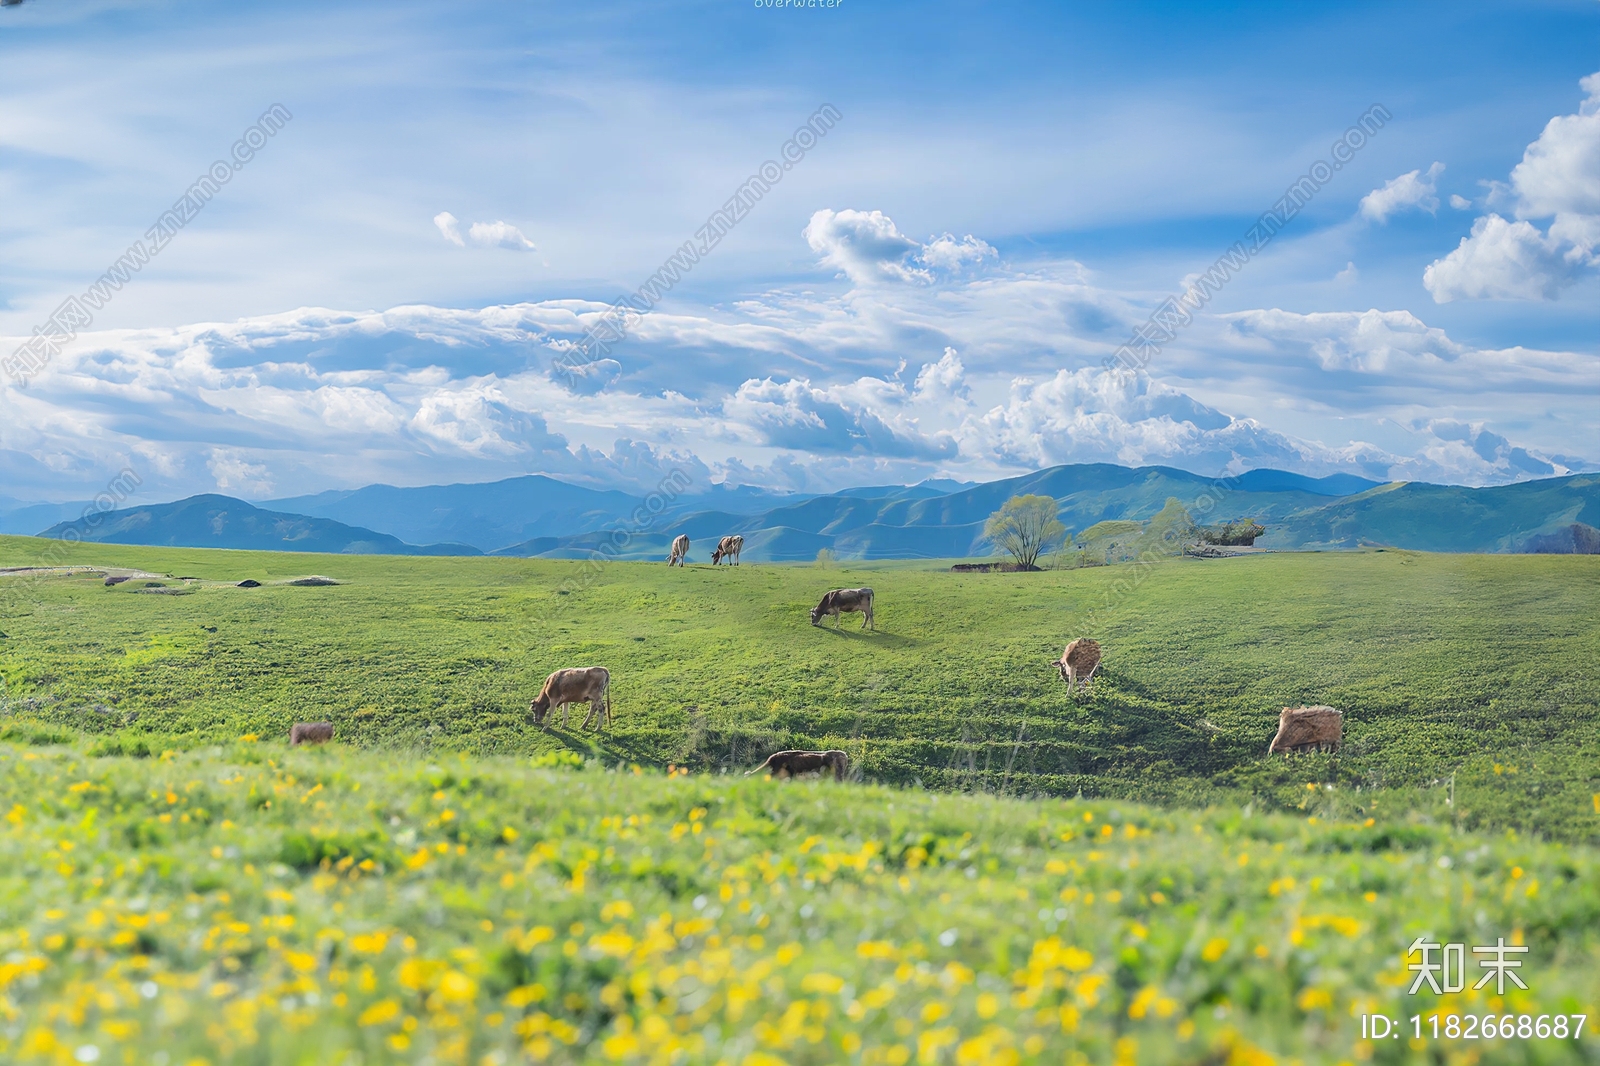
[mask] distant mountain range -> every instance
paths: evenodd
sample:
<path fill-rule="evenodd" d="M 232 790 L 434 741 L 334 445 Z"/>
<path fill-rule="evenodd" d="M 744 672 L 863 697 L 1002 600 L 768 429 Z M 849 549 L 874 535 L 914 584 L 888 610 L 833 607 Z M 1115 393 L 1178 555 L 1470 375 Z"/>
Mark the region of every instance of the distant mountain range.
<path fill-rule="evenodd" d="M 934 481 L 915 486 L 862 487 L 828 495 L 797 495 L 724 488 L 676 498 L 652 511 L 643 498 L 618 491 L 583 487 L 536 475 L 489 483 L 410 488 L 381 486 L 281 500 L 260 507 L 217 494 L 112 512 L 93 523 L 63 519 L 83 513 L 83 505 L 29 504 L 0 497 L 0 532 L 21 532 L 34 517 L 51 521 L 42 536 L 59 537 L 72 528 L 85 541 L 352 553 L 493 555 L 576 559 L 601 549 L 620 558 L 664 559 L 672 536 L 688 534 L 693 561 L 705 561 L 719 536 L 738 532 L 746 539 L 745 560 L 807 561 L 826 548 L 842 558 L 955 558 L 989 554 L 981 535 L 984 520 L 1014 494 L 1042 494 L 1058 499 L 1063 523 L 1078 532 L 1107 519 L 1147 520 L 1175 497 L 1203 524 L 1251 516 L 1268 528 L 1257 546 L 1282 549 L 1333 549 L 1375 544 L 1420 550 L 1467 552 L 1586 549 L 1600 520 L 1600 475 L 1586 474 L 1481 489 L 1413 483 L 1383 484 L 1344 474 L 1318 479 L 1272 470 L 1256 470 L 1222 482 L 1169 467 L 1062 466 L 984 484 Z"/>
<path fill-rule="evenodd" d="M 73 530 L 81 541 L 125 544 L 336 553 L 412 555 L 481 555 L 477 549 L 464 545 L 411 546 L 396 537 L 326 519 L 265 510 L 224 495 L 202 495 L 167 504 L 136 507 L 60 523 L 44 531 L 41 536 L 59 539 Z"/>
<path fill-rule="evenodd" d="M 263 502 L 261 506 L 381 530 L 410 543 L 456 542 L 489 551 L 535 538 L 568 535 L 601 528 L 628 518 L 644 501 L 625 492 L 573 485 L 542 475 L 529 475 L 489 483 L 403 488 L 380 485 Z M 661 513 L 664 517 L 682 513 L 688 507 L 698 510 L 711 506 L 736 514 L 757 513 L 796 496 L 746 487 L 730 489 L 717 485 L 707 492 L 678 496 Z"/>

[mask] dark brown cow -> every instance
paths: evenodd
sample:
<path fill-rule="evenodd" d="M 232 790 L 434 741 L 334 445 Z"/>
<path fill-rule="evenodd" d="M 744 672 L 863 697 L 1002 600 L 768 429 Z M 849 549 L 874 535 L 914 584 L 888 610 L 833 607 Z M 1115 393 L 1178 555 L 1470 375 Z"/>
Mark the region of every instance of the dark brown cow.
<path fill-rule="evenodd" d="M 680 534 L 671 543 L 669 558 L 669 567 L 675 564 L 680 566 L 684 566 L 690 543 L 689 539 L 686 535 Z"/>
<path fill-rule="evenodd" d="M 1329 705 L 1282 708 L 1278 730 L 1269 747 L 1269 753 L 1322 751 L 1335 752 L 1339 750 L 1342 740 L 1342 713 Z"/>
<path fill-rule="evenodd" d="M 837 630 L 840 626 L 842 613 L 863 613 L 862 628 L 875 628 L 873 609 L 873 590 L 869 588 L 831 590 L 827 593 L 817 607 L 810 612 L 812 626 L 818 626 L 824 617 L 831 615 L 835 617 Z"/>
<path fill-rule="evenodd" d="M 291 726 L 290 741 L 291 746 L 311 745 L 322 744 L 330 741 L 334 735 L 334 728 L 331 722 L 297 723 Z"/>
<path fill-rule="evenodd" d="M 1101 648 L 1097 641 L 1081 637 L 1069 643 L 1065 648 L 1060 659 L 1055 662 L 1062 680 L 1068 683 L 1070 694 L 1079 683 L 1087 692 L 1094 673 L 1101 661 Z"/>
<path fill-rule="evenodd" d="M 849 760 L 845 751 L 835 749 L 823 751 L 786 750 L 774 753 L 760 766 L 746 773 L 746 777 L 766 769 L 774 777 L 786 778 L 808 773 L 825 773 L 831 770 L 836 780 L 843 781 L 849 767 Z"/>
<path fill-rule="evenodd" d="M 536 725 L 544 729 L 547 716 L 557 708 L 561 708 L 563 713 L 562 729 L 568 728 L 569 704 L 588 702 L 590 709 L 583 722 L 583 728 L 588 728 L 591 720 L 597 719 L 597 728 L 602 730 L 611 718 L 611 705 L 609 695 L 609 671 L 602 667 L 558 669 L 548 676 L 540 693 L 530 704 L 530 713 L 534 715 Z"/>
<path fill-rule="evenodd" d="M 723 558 L 731 558 L 731 565 L 738 565 L 741 552 L 744 545 L 744 538 L 740 535 L 729 535 L 721 538 L 716 549 L 712 553 L 713 566 L 719 564 Z"/>

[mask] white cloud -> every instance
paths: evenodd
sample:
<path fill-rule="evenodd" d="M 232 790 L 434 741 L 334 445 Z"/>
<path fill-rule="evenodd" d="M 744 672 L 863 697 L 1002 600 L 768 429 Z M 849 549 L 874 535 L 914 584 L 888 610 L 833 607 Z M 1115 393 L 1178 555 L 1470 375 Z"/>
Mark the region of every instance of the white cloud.
<path fill-rule="evenodd" d="M 516 227 L 502 221 L 490 223 L 477 222 L 471 225 L 464 240 L 461 232 L 459 220 L 447 210 L 433 217 L 433 222 L 447 241 L 463 248 L 468 242 L 481 247 L 497 247 L 515 251 L 536 251 L 537 247 Z"/>
<path fill-rule="evenodd" d="M 1463 211 L 1472 209 L 1472 201 L 1458 194 L 1451 194 L 1449 201 L 1450 205 L 1453 209 Z"/>
<path fill-rule="evenodd" d="M 948 434 L 925 435 L 919 431 L 914 420 L 900 416 L 897 410 L 905 400 L 903 387 L 880 379 L 862 379 L 848 385 L 819 389 L 806 380 L 776 381 L 768 378 L 747 381 L 722 404 L 722 412 L 733 422 L 754 432 L 757 442 L 773 447 L 824 454 L 855 454 L 889 458 L 932 460 L 954 459 L 958 452 L 954 441 Z"/>
<path fill-rule="evenodd" d="M 982 240 L 969 234 L 959 240 L 948 232 L 924 246 L 919 259 L 933 269 L 951 272 L 959 271 L 967 265 L 981 265 L 986 259 L 998 259 L 998 251 Z"/>
<path fill-rule="evenodd" d="M 215 481 L 218 490 L 248 497 L 259 498 L 271 495 L 274 485 L 267 464 L 248 461 L 242 454 L 230 449 L 217 448 L 212 450 L 206 465 Z"/>
<path fill-rule="evenodd" d="M 1353 261 L 1347 261 L 1346 266 L 1335 274 L 1333 281 L 1340 283 L 1352 283 L 1359 279 L 1360 273 Z"/>
<path fill-rule="evenodd" d="M 1456 250 L 1425 268 L 1422 282 L 1438 304 L 1458 299 L 1554 299 L 1562 288 L 1575 279 L 1586 257 L 1572 257 L 1573 247 L 1543 234 L 1527 220 L 1509 221 L 1494 213 L 1476 219 L 1470 235 L 1462 240 Z"/>
<path fill-rule="evenodd" d="M 1441 329 L 1431 328 L 1407 311 L 1330 312 L 1303 314 L 1273 309 L 1238 312 L 1223 316 L 1235 337 L 1268 339 L 1277 350 L 1295 350 L 1325 371 L 1351 371 L 1372 375 L 1392 373 L 1421 359 L 1433 362 L 1454 360 L 1462 351 Z"/>
<path fill-rule="evenodd" d="M 1457 249 L 1424 270 L 1424 284 L 1437 303 L 1461 299 L 1503 299 L 1550 300 L 1600 262 L 1600 120 L 1600 72 L 1580 80 L 1586 95 L 1577 114 L 1553 117 L 1512 172 L 1510 184 L 1491 183 L 1490 204 L 1512 203 L 1516 222 L 1491 214 L 1478 218 Z M 1545 232 L 1529 220 L 1553 219 Z M 1468 204 L 1452 199 L 1452 205 L 1463 209 Z"/>
<path fill-rule="evenodd" d="M 459 222 L 454 215 L 449 212 L 442 212 L 433 217 L 433 222 L 447 241 L 458 246 L 464 246 L 464 241 L 459 230 Z"/>
<path fill-rule="evenodd" d="M 954 347 L 946 347 L 938 363 L 923 364 L 915 380 L 914 393 L 919 399 L 942 398 L 964 401 L 970 400 L 970 390 L 965 382 L 965 369 Z"/>
<path fill-rule="evenodd" d="M 1279 465 L 1302 458 L 1294 444 L 1248 420 L 1239 421 L 1141 373 L 1129 374 L 1086 368 L 1076 371 L 1063 370 L 1041 383 L 1021 378 L 1013 383 L 1009 400 L 980 416 L 964 444 L 975 437 L 1017 466 L 1034 466 L 1073 462 L 1102 462 L 1139 465 L 1180 460 L 1194 468 L 1217 470 L 1233 467 L 1240 461 L 1272 458 L 1269 463 L 1251 462 L 1247 465 Z"/>
<path fill-rule="evenodd" d="M 859 286 L 885 282 L 933 282 L 937 274 L 952 274 L 998 257 L 997 250 L 972 234 L 959 239 L 948 232 L 923 244 L 900 232 L 894 222 L 881 211 L 834 210 L 826 209 L 815 211 L 802 234 L 824 265 L 839 271 Z"/>
<path fill-rule="evenodd" d="M 822 263 L 839 271 L 859 285 L 883 281 L 929 280 L 929 275 L 912 267 L 910 262 L 922 246 L 916 241 L 899 232 L 893 221 L 880 211 L 863 212 L 849 209 L 837 212 L 824 208 L 813 214 L 803 234 L 812 250 L 820 256 Z"/>
<path fill-rule="evenodd" d="M 1443 162 L 1435 162 L 1425 172 L 1414 170 L 1386 182 L 1384 186 L 1369 193 L 1360 200 L 1359 210 L 1362 216 L 1370 220 L 1383 223 L 1393 215 L 1408 208 L 1414 208 L 1434 213 L 1439 205 L 1435 180 L 1445 169 Z"/>
<path fill-rule="evenodd" d="M 1560 214 L 1600 214 L 1600 72 L 1581 79 L 1580 86 L 1588 93 L 1577 114 L 1560 116 L 1551 119 L 1537 140 L 1526 149 L 1523 159 L 1511 172 L 1511 184 L 1519 199 L 1519 216 L 1537 219 Z"/>
<path fill-rule="evenodd" d="M 473 223 L 468 232 L 468 239 L 475 244 L 487 247 L 497 247 L 517 251 L 537 251 L 536 245 L 525 237 L 518 228 L 502 221 L 497 221 L 492 223 Z"/>

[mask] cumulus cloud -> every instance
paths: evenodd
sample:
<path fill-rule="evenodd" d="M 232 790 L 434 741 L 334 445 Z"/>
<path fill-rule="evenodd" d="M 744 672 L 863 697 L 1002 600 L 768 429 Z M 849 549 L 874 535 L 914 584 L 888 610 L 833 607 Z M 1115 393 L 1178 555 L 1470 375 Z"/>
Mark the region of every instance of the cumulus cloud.
<path fill-rule="evenodd" d="M 965 381 L 965 369 L 954 347 L 946 347 L 939 361 L 923 365 L 915 379 L 914 394 L 918 399 L 945 398 L 966 402 L 970 397 L 970 390 Z"/>
<path fill-rule="evenodd" d="M 1561 289 L 1572 282 L 1590 258 L 1576 247 L 1544 233 L 1526 220 L 1509 221 L 1494 213 L 1476 218 L 1471 232 L 1452 253 L 1424 268 L 1423 283 L 1438 304 L 1460 299 L 1555 299 Z"/>
<path fill-rule="evenodd" d="M 1134 465 L 1180 461 L 1190 468 L 1217 470 L 1258 465 L 1304 464 L 1306 448 L 1249 420 L 1237 420 L 1141 373 L 1129 374 L 1086 368 L 1075 371 L 1063 370 L 1041 383 L 1022 378 L 1013 383 L 1009 400 L 983 414 L 973 427 L 973 435 L 1017 465 L 1036 466 L 1073 462 L 1100 462 Z"/>
<path fill-rule="evenodd" d="M 1493 213 L 1479 218 L 1456 249 L 1424 270 L 1424 284 L 1437 303 L 1461 299 L 1555 299 L 1560 291 L 1600 264 L 1600 76 L 1600 72 L 1580 80 L 1587 95 L 1576 114 L 1553 117 L 1512 172 L 1509 186 L 1493 183 L 1490 202 L 1497 205 L 1511 201 L 1515 222 Z M 1532 223 L 1543 218 L 1552 220 L 1544 231 Z"/>
<path fill-rule="evenodd" d="M 215 480 L 216 486 L 221 491 L 254 498 L 261 498 L 271 494 L 274 485 L 267 466 L 263 463 L 250 462 L 235 450 L 213 449 L 206 465 Z"/>
<path fill-rule="evenodd" d="M 923 246 L 899 231 L 892 220 L 880 211 L 863 212 L 849 209 L 837 212 L 823 208 L 813 214 L 802 234 L 812 250 L 819 255 L 823 264 L 839 271 L 860 285 L 887 280 L 929 280 L 927 272 L 917 270 L 909 264 Z"/>
<path fill-rule="evenodd" d="M 1422 360 L 1455 360 L 1462 350 L 1440 329 L 1430 327 L 1407 311 L 1328 312 L 1303 314 L 1273 309 L 1238 312 L 1222 316 L 1235 338 L 1265 338 L 1276 351 L 1298 351 L 1325 371 L 1349 371 L 1372 375 L 1389 373 Z"/>
<path fill-rule="evenodd" d="M 1434 162 L 1424 174 L 1421 170 L 1414 170 L 1387 181 L 1384 186 L 1369 193 L 1360 200 L 1359 209 L 1361 216 L 1381 224 L 1398 212 L 1413 208 L 1433 213 L 1439 206 L 1435 179 L 1446 169 L 1442 162 Z"/>
<path fill-rule="evenodd" d="M 986 260 L 999 258 L 997 250 L 984 241 L 969 234 L 959 240 L 948 232 L 924 246 L 918 258 L 929 267 L 939 271 L 956 272 L 968 267 L 981 265 Z"/>
<path fill-rule="evenodd" d="M 565 449 L 567 441 L 549 432 L 544 419 L 538 415 L 512 406 L 499 389 L 491 386 L 477 386 L 457 390 L 441 389 L 433 391 L 422 398 L 408 427 L 434 447 L 457 450 L 473 456 L 509 456 Z"/>
<path fill-rule="evenodd" d="M 1576 114 L 1551 118 L 1537 141 L 1527 147 L 1523 160 L 1512 170 L 1511 183 L 1519 199 L 1519 213 L 1526 217 L 1536 218 L 1562 214 L 1600 214 L 1600 72 L 1583 78 L 1580 83 L 1587 95 Z"/>
<path fill-rule="evenodd" d="M 881 211 L 834 210 L 822 209 L 813 214 L 802 234 L 824 265 L 833 268 L 858 285 L 892 282 L 930 283 L 940 274 L 951 274 L 998 257 L 996 249 L 971 234 L 959 239 L 948 232 L 924 244 L 900 232 L 893 221 Z"/>
<path fill-rule="evenodd" d="M 759 442 L 773 447 L 824 454 L 855 454 L 928 460 L 953 459 L 957 453 L 956 442 L 947 434 L 923 435 L 913 421 L 895 417 L 894 409 L 904 397 L 904 390 L 887 381 L 866 378 L 846 386 L 820 388 L 805 380 L 776 381 L 765 378 L 746 382 L 722 404 L 722 410 L 733 422 L 754 432 Z"/>
<path fill-rule="evenodd" d="M 478 222 L 471 225 L 463 239 L 459 220 L 447 210 L 433 217 L 433 222 L 446 241 L 464 248 L 468 242 L 481 247 L 496 247 L 516 251 L 536 251 L 538 247 L 517 228 L 503 221 L 490 223 Z"/>

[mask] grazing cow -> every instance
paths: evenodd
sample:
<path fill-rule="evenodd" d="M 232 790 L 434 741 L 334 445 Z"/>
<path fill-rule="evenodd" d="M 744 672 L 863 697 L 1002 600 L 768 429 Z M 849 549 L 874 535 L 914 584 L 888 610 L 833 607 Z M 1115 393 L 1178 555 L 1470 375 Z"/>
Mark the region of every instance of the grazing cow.
<path fill-rule="evenodd" d="M 732 535 L 722 537 L 712 555 L 713 566 L 719 564 L 722 559 L 731 557 L 731 565 L 738 565 L 739 559 L 744 543 L 744 538 L 740 535 Z"/>
<path fill-rule="evenodd" d="M 1081 637 L 1067 644 L 1060 659 L 1055 662 L 1062 680 L 1068 683 L 1070 695 L 1079 683 L 1087 693 L 1094 673 L 1101 661 L 1101 648 L 1097 641 Z"/>
<path fill-rule="evenodd" d="M 1269 753 L 1318 751 L 1335 752 L 1339 750 L 1342 740 L 1342 713 L 1334 708 L 1324 705 L 1282 708 L 1278 730 L 1269 747 Z"/>
<path fill-rule="evenodd" d="M 810 611 L 811 625 L 818 626 L 824 617 L 831 615 L 836 618 L 836 630 L 840 626 L 842 613 L 864 613 L 862 629 L 870 626 L 875 630 L 873 610 L 873 590 L 869 588 L 831 590 L 827 593 L 817 607 Z"/>
<path fill-rule="evenodd" d="M 297 723 L 291 726 L 290 741 L 291 746 L 312 745 L 319 745 L 330 741 L 334 735 L 334 728 L 331 722 Z"/>
<path fill-rule="evenodd" d="M 685 565 L 685 561 L 689 548 L 689 537 L 680 533 L 672 542 L 668 561 L 670 566 L 675 564 L 681 566 Z"/>
<path fill-rule="evenodd" d="M 807 773 L 825 773 L 831 770 L 836 780 L 843 781 L 848 770 L 849 760 L 846 752 L 837 749 L 824 751 L 787 750 L 774 753 L 760 766 L 746 773 L 746 777 L 766 769 L 774 777 L 791 777 Z"/>
<path fill-rule="evenodd" d="M 591 719 L 597 719 L 597 728 L 602 731 L 612 716 L 609 694 L 610 672 L 604 667 L 560 668 L 548 676 L 540 693 L 529 705 L 537 726 L 545 728 L 546 717 L 559 707 L 563 713 L 562 729 L 568 728 L 569 704 L 588 702 L 590 709 L 583 722 L 583 728 L 588 728 Z"/>

